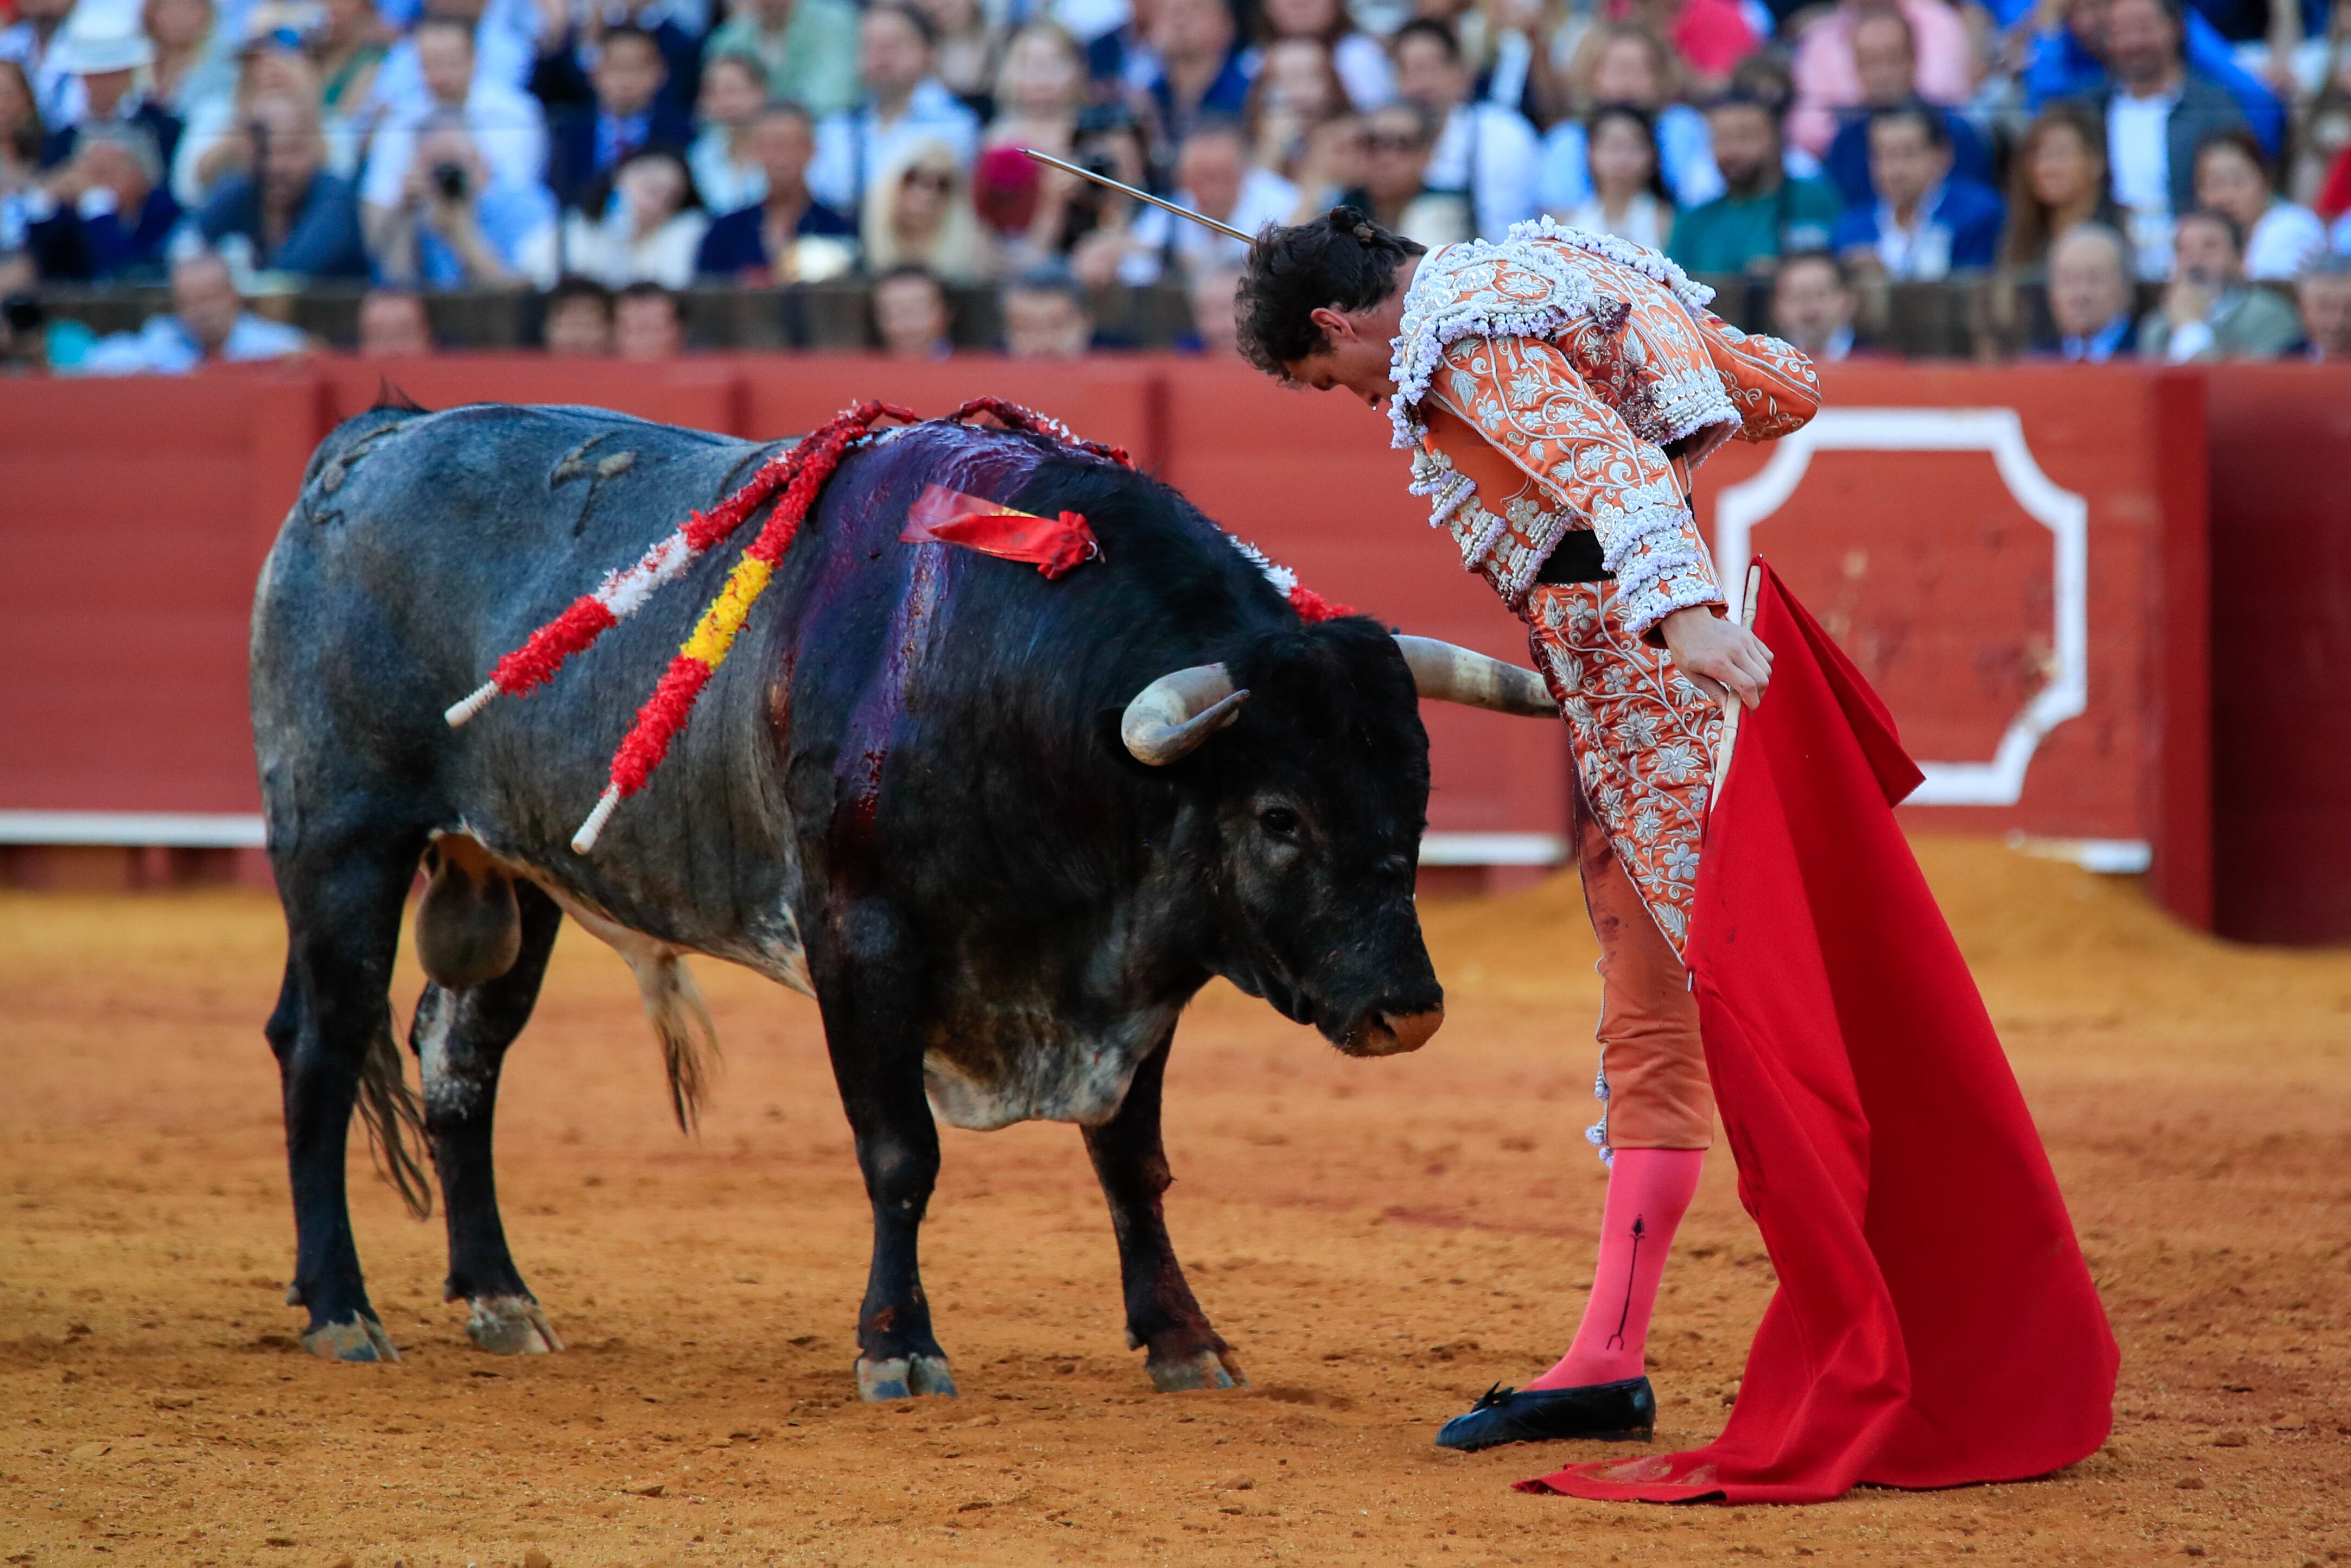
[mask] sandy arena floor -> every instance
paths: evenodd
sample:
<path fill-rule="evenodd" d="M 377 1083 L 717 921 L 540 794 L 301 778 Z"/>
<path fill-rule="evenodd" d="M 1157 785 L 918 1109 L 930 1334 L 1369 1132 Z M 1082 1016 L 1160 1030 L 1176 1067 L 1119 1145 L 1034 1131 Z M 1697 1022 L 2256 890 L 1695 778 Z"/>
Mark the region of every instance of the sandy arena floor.
<path fill-rule="evenodd" d="M 0 1552 L 7 1563 L 596 1564 L 779 1563 L 1728 1563 L 1731 1561 L 2336 1563 L 2351 1551 L 2351 956 L 2234 951 L 2172 930 L 2130 888 L 1980 845 L 1923 850 L 2039 1115 L 2126 1353 L 2115 1440 L 2075 1469 L 2043 1482 L 1922 1495 L 1871 1491 L 1813 1509 L 1620 1508 L 1510 1492 L 1559 1449 L 1447 1456 L 1430 1437 L 1490 1382 L 1529 1376 L 1565 1344 L 1581 1305 L 1603 1176 L 1589 1151 L 1591 949 L 1572 885 L 1426 908 L 1452 1019 L 1418 1057 L 1355 1063 L 1229 989 L 1204 996 L 1180 1034 L 1168 1090 L 1172 1223 L 1199 1294 L 1256 1380 L 1249 1391 L 1156 1397 L 1122 1339 L 1112 1238 L 1077 1135 L 1058 1125 L 946 1135 L 946 1171 L 926 1233 L 926 1276 L 964 1398 L 869 1408 L 853 1401 L 852 1322 L 866 1260 L 866 1214 L 810 1004 L 746 975 L 703 964 L 727 1067 L 698 1143 L 669 1126 L 655 1054 L 618 959 L 567 931 L 537 1021 L 510 1061 L 502 1120 L 506 1214 L 520 1262 L 573 1349 L 553 1358 L 496 1359 L 473 1350 L 440 1293 L 441 1226 L 411 1222 L 355 1154 L 355 1214 L 376 1300 L 407 1359 L 396 1367 L 338 1367 L 298 1353 L 298 1312 L 279 1303 L 291 1246 L 273 1065 L 260 1036 L 282 955 L 275 903 L 254 894 L 0 901 Z M 1771 1274 L 1718 1158 L 1685 1231 L 1656 1324 L 1662 1445 L 1691 1446 L 1719 1430 Z"/>

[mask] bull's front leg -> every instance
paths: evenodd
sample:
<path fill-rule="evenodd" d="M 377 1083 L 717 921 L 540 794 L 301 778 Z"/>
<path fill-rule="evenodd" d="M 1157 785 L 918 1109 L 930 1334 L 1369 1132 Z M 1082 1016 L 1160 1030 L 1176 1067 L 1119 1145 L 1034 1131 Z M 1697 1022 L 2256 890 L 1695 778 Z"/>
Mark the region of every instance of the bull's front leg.
<path fill-rule="evenodd" d="M 919 1272 L 919 1233 L 941 1160 L 936 1127 L 925 1096 L 916 1010 L 925 988 L 910 959 L 903 924 L 894 912 L 866 901 L 844 912 L 836 939 L 812 945 L 810 956 L 826 1029 L 829 1051 L 872 1207 L 873 1232 L 868 1286 L 859 1312 L 856 1376 L 860 1396 L 869 1402 L 956 1393 L 946 1354 L 935 1340 Z"/>
<path fill-rule="evenodd" d="M 1108 1122 L 1083 1129 L 1086 1145 L 1109 1207 L 1119 1247 L 1130 1348 L 1147 1348 L 1146 1371 L 1160 1392 L 1229 1387 L 1249 1382 L 1233 1354 L 1197 1304 L 1175 1253 L 1164 1218 L 1164 1195 L 1173 1179 L 1162 1142 L 1162 1090 L 1173 1029 L 1137 1071 L 1119 1113 Z"/>

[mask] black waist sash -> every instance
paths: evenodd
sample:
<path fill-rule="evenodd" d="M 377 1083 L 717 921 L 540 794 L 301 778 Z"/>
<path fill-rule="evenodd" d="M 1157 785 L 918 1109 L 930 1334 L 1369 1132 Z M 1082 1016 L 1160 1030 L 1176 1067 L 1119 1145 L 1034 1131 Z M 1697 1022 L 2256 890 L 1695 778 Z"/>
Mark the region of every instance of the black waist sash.
<path fill-rule="evenodd" d="M 1595 531 L 1578 528 L 1568 531 L 1537 571 L 1536 582 L 1561 584 L 1614 580 L 1614 574 L 1604 570 L 1603 551 Z"/>

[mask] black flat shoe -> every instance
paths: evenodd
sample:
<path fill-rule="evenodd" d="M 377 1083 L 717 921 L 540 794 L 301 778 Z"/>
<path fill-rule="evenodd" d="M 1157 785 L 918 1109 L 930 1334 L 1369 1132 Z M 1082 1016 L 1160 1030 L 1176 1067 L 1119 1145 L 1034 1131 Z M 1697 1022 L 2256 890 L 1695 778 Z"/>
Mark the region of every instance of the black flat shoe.
<path fill-rule="evenodd" d="M 1574 1439 L 1603 1441 L 1650 1441 L 1655 1427 L 1656 1400 L 1647 1377 L 1554 1390 L 1513 1391 L 1494 1385 L 1469 1411 L 1447 1422 L 1435 1439 L 1437 1446 L 1468 1452 L 1506 1444 Z"/>

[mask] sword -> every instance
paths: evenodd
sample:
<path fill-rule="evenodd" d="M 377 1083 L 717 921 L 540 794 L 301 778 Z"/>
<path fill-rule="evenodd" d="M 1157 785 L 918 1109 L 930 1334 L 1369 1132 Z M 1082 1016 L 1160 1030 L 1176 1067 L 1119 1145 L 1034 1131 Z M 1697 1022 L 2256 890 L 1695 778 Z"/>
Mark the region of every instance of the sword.
<path fill-rule="evenodd" d="M 1211 228 L 1252 248 L 1254 237 L 1228 225 L 1120 182 L 1031 148 L 1023 148 L 1023 152 L 1031 159 L 1123 193 L 1131 197 Z"/>

